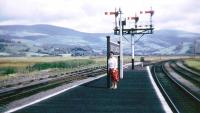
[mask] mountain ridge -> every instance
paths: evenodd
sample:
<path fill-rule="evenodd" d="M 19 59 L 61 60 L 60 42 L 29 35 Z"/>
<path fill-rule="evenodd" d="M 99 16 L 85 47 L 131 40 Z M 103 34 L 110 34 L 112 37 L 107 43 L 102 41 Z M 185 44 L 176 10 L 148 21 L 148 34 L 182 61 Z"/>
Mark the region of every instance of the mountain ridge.
<path fill-rule="evenodd" d="M 16 48 L 9 47 L 7 42 L 7 47 L 5 42 L 0 41 L 0 47 L 5 49 L 0 49 L 0 53 L 8 53 L 12 55 L 20 54 L 25 55 L 30 52 L 35 53 L 44 54 L 54 54 L 55 52 L 59 54 L 64 53 L 62 54 L 75 54 L 71 52 L 76 48 L 87 48 L 87 53 L 84 53 L 84 55 L 105 54 L 106 48 L 106 35 L 111 35 L 112 40 L 117 41 L 118 37 L 113 35 L 110 33 L 87 33 L 78 31 L 73 29 L 56 26 L 44 24 L 39 24 L 35 25 L 0 25 L 0 39 L 3 39 L 12 41 L 11 45 Z M 145 35 L 136 45 L 136 54 L 150 54 L 191 54 L 191 50 L 192 46 L 194 40 L 200 40 L 200 33 L 193 33 L 179 30 L 163 29 L 161 30 L 156 30 L 153 35 Z M 124 41 L 124 45 L 125 51 L 128 55 L 131 52 L 130 47 L 130 42 Z M 61 50 L 55 50 L 58 48 L 62 49 L 62 53 Z M 23 45 L 24 46 L 20 46 L 20 44 Z M 23 48 L 22 50 L 18 48 Z M 18 50 L 14 53 L 12 52 Z"/>

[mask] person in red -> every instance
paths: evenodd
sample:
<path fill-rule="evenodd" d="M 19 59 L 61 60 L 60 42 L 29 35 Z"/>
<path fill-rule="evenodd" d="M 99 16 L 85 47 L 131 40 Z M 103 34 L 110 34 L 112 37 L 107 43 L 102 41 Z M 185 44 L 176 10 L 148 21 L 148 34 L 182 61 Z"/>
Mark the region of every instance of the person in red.
<path fill-rule="evenodd" d="M 111 77 L 112 84 L 111 89 L 117 89 L 117 83 L 119 80 L 118 69 L 118 65 L 117 60 L 114 56 L 114 53 L 112 52 L 110 52 L 110 58 L 108 59 L 108 63 L 109 73 Z"/>

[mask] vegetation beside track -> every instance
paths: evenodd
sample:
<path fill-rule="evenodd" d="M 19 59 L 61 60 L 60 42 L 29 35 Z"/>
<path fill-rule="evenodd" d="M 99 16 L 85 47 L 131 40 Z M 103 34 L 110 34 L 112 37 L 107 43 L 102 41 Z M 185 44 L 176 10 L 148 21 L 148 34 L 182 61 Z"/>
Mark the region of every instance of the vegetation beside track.
<path fill-rule="evenodd" d="M 105 56 L 91 57 L 84 56 L 78 57 L 73 57 L 67 56 L 69 57 L 1 57 L 0 60 L 0 80 L 7 78 L 20 76 L 21 75 L 27 75 L 25 76 L 39 74 L 43 71 L 48 70 L 48 74 L 50 74 L 49 71 L 53 71 L 54 75 L 56 73 L 60 74 L 59 73 L 71 71 L 76 70 L 83 68 L 92 67 L 97 66 L 106 65 L 106 58 Z M 144 56 L 144 59 L 145 61 L 154 62 L 160 61 L 168 59 L 174 59 L 179 58 L 181 57 L 179 56 Z M 127 63 L 131 61 L 131 56 L 124 56 L 124 63 Z M 136 56 L 135 59 L 135 61 L 140 61 L 141 56 Z M 188 58 L 182 56 L 181 58 Z M 200 66 L 196 66 L 199 67 L 200 67 Z"/>
<path fill-rule="evenodd" d="M 200 58 L 196 59 L 190 59 L 184 60 L 184 64 L 188 67 L 196 71 L 200 72 Z"/>
<path fill-rule="evenodd" d="M 1 58 L 0 59 L 0 80 L 10 79 L 13 78 L 21 76 L 31 76 L 43 74 L 47 74 L 49 75 L 53 74 L 57 74 L 70 71 L 76 70 L 88 67 L 101 66 L 99 65 L 105 64 L 104 61 L 105 61 L 104 58 L 99 58 L 81 57 L 3 57 Z"/>

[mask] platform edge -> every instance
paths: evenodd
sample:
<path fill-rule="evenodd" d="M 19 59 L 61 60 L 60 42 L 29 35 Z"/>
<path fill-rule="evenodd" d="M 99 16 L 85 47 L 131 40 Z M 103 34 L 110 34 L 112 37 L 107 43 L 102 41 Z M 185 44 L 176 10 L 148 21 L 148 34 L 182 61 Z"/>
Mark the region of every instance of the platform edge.
<path fill-rule="evenodd" d="M 158 87 L 154 80 L 150 71 L 150 67 L 148 66 L 146 66 L 146 67 L 150 81 L 151 81 L 151 85 L 152 84 L 157 96 L 158 96 L 159 99 L 165 112 L 166 113 L 173 113 L 171 109 L 167 103 L 164 97 Z"/>

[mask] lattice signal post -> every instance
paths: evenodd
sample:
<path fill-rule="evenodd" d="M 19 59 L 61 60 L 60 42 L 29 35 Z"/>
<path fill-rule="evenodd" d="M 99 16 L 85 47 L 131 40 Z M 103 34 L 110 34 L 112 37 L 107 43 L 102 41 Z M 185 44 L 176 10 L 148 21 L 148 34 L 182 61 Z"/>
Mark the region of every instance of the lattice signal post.
<path fill-rule="evenodd" d="M 143 28 L 140 24 L 139 27 L 137 24 L 139 20 L 139 17 L 136 15 L 132 17 L 129 17 L 126 19 L 130 20 L 134 20 L 134 27 L 126 29 L 124 29 L 124 27 L 126 24 L 126 20 L 122 21 L 121 19 L 121 15 L 122 13 L 120 13 L 119 22 L 119 28 L 117 24 L 117 20 L 119 12 L 119 11 L 121 12 L 121 10 L 113 12 L 112 14 L 116 15 L 115 16 L 115 22 L 114 35 L 120 35 L 120 37 L 123 37 L 123 35 L 131 35 L 131 40 L 132 56 L 132 69 L 134 69 L 134 62 L 135 52 L 134 54 L 135 49 L 134 48 L 135 44 L 134 35 L 141 35 L 141 37 L 146 34 L 153 34 L 153 30 L 154 30 L 152 23 L 152 16 L 154 15 L 154 11 L 152 9 L 148 11 L 140 11 L 140 14 L 149 14 L 150 16 L 149 25 L 145 25 Z M 121 43 L 122 43 L 121 39 L 120 42 Z M 122 58 L 121 55 L 120 57 Z"/>

